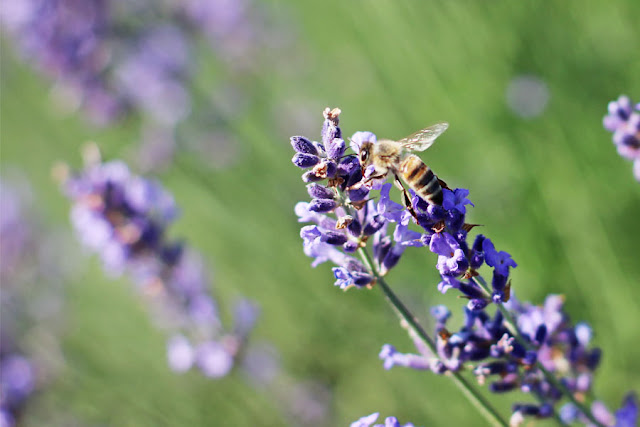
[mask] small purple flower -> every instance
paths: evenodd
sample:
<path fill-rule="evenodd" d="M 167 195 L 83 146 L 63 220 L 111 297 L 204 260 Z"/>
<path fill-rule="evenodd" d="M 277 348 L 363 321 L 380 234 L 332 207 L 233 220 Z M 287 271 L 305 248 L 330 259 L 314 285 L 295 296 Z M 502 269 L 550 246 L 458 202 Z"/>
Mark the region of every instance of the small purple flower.
<path fill-rule="evenodd" d="M 638 399 L 635 393 L 629 393 L 624 399 L 622 407 L 615 412 L 615 416 L 616 422 L 615 427 L 632 427 L 637 426 L 639 409 L 638 408 Z"/>
<path fill-rule="evenodd" d="M 234 364 L 234 356 L 225 346 L 218 342 L 214 341 L 208 341 L 200 344 L 196 349 L 196 363 L 205 376 L 212 378 L 218 378 L 228 375 Z"/>
<path fill-rule="evenodd" d="M 360 288 L 370 284 L 374 282 L 374 279 L 372 275 L 366 272 L 364 268 L 357 260 L 353 259 L 347 263 L 345 267 L 334 267 L 332 270 L 336 279 L 335 286 L 339 286 L 341 290 L 346 290 L 353 286 Z"/>
<path fill-rule="evenodd" d="M 515 261 L 511 257 L 511 255 L 504 251 L 497 252 L 492 242 L 486 237 L 483 242 L 483 251 L 485 254 L 485 258 L 486 262 L 489 266 L 494 267 L 496 272 L 501 275 L 507 277 L 509 276 L 509 267 L 515 268 L 517 265 Z"/>
<path fill-rule="evenodd" d="M 339 205 L 336 201 L 332 199 L 312 199 L 309 205 L 309 210 L 319 213 L 323 213 L 332 212 Z"/>
<path fill-rule="evenodd" d="M 292 162 L 298 167 L 302 169 L 307 169 L 312 167 L 316 165 L 320 162 L 320 158 L 314 155 L 302 153 L 298 153 L 292 158 Z"/>
<path fill-rule="evenodd" d="M 443 202 L 442 207 L 447 210 L 451 210 L 455 209 L 462 214 L 466 214 L 466 209 L 465 205 L 469 205 L 474 206 L 472 202 L 466 198 L 468 195 L 470 190 L 457 188 L 453 192 L 446 189 L 443 190 Z"/>
<path fill-rule="evenodd" d="M 451 316 L 451 311 L 444 305 L 437 305 L 430 308 L 430 314 L 435 318 L 437 322 L 436 331 L 437 331 L 443 328 L 448 320 Z"/>
<path fill-rule="evenodd" d="M 167 344 L 167 354 L 169 366 L 173 371 L 180 373 L 188 371 L 193 366 L 195 359 L 195 353 L 194 349 L 188 340 L 183 335 L 176 335 L 169 340 Z"/>
<path fill-rule="evenodd" d="M 307 190 L 309 194 L 312 198 L 329 199 L 333 199 L 336 193 L 331 189 L 315 183 L 308 185 L 307 186 Z"/>
<path fill-rule="evenodd" d="M 0 362 L 0 369 L 2 372 L 2 378 L 0 382 L 3 400 L 7 399 L 10 406 L 17 405 L 33 392 L 35 387 L 35 374 L 33 365 L 27 358 L 17 355 L 13 355 L 3 358 Z"/>
<path fill-rule="evenodd" d="M 465 272 L 469 266 L 466 256 L 456 239 L 448 233 L 444 232 L 435 234 L 432 237 L 428 248 L 433 252 L 439 255 L 437 264 L 437 268 L 442 276 L 457 276 Z"/>
<path fill-rule="evenodd" d="M 574 422 L 579 418 L 580 412 L 578 408 L 572 403 L 567 403 L 561 407 L 558 413 L 561 420 L 566 424 L 570 424 Z"/>
<path fill-rule="evenodd" d="M 473 245 L 471 249 L 470 260 L 470 268 L 474 269 L 478 269 L 483 264 L 485 259 L 485 255 L 483 249 L 483 244 L 485 239 L 485 235 L 479 234 L 474 241 Z"/>
<path fill-rule="evenodd" d="M 410 217 L 405 207 L 392 201 L 389 194 L 393 184 L 388 183 L 383 185 L 380 191 L 380 198 L 377 207 L 377 212 L 387 220 L 392 222 L 396 222 L 400 224 L 407 225 Z"/>
<path fill-rule="evenodd" d="M 327 149 L 327 156 L 332 159 L 339 159 L 343 155 L 346 148 L 346 145 L 344 140 L 340 138 L 334 138 L 333 140 Z"/>

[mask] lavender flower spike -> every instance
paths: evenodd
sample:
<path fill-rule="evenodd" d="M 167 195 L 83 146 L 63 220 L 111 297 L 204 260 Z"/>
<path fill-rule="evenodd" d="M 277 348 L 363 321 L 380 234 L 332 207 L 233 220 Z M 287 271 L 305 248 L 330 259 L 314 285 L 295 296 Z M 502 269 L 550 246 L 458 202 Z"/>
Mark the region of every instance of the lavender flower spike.
<path fill-rule="evenodd" d="M 469 190 L 443 188 L 443 206 L 433 205 L 411 193 L 413 212 L 392 200 L 391 184 L 371 185 L 360 169 L 352 167 L 353 156 L 347 156 L 334 168 L 328 166 L 337 162 L 337 154 L 342 152 L 343 142 L 338 124 L 338 110 L 326 109 L 321 144 L 298 138 L 292 144 L 298 152 L 307 151 L 318 157 L 316 165 L 302 177 L 304 181 L 314 177 L 309 193 L 314 199 L 332 203 L 330 209 L 319 211 L 320 202 L 300 203 L 295 208 L 301 221 L 316 224 L 304 226 L 301 232 L 305 254 L 315 258 L 314 264 L 330 260 L 339 266 L 333 269 L 339 287 L 346 288 L 378 285 L 401 318 L 416 346 L 417 354 L 400 354 L 392 344 L 385 344 L 379 355 L 386 369 L 397 366 L 448 374 L 464 388 L 472 401 L 492 424 L 508 424 L 460 375 L 470 367 L 479 385 L 487 384 L 490 391 L 504 395 L 514 390 L 533 395 L 537 403 L 513 402 L 510 425 L 519 425 L 529 418 L 550 418 L 555 415 L 603 426 L 637 419 L 637 402 L 629 397 L 615 418 L 600 402 L 591 409 L 582 403 L 583 397 L 592 394 L 593 376 L 602 356 L 601 350 L 591 346 L 592 330 L 585 322 L 573 324 L 563 308 L 564 298 L 559 295 L 549 295 L 542 306 L 519 302 L 512 293 L 512 271 L 518 265 L 509 253 L 496 249 L 492 240 L 482 234 L 469 241 L 469 234 L 476 225 L 468 223 Z M 422 328 L 386 282 L 385 277 L 398 263 L 404 251 L 409 247 L 424 248 L 437 255 L 436 267 L 442 279 L 437 288 L 442 292 L 454 289 L 467 301 L 463 308 L 464 318 L 459 330 L 450 330 L 447 325 L 452 311 L 441 305 L 431 311 L 436 320 L 434 335 L 430 335 Z M 634 123 L 640 115 L 626 97 L 610 105 L 610 115 L 604 123 L 619 134 L 613 138 L 629 153 L 636 148 L 638 130 Z M 378 143 L 374 134 L 359 131 L 351 139 L 352 147 L 358 148 L 363 142 Z M 354 188 L 367 188 L 369 200 L 350 198 Z M 370 426 L 376 421 L 378 413 L 355 421 L 354 426 Z M 483 277 L 481 270 L 484 264 L 492 268 L 490 285 Z M 573 405 L 557 409 L 562 399 L 569 399 Z M 355 251 L 362 257 L 362 263 L 347 255 Z M 387 418 L 387 425 L 399 425 L 395 419 Z"/>
<path fill-rule="evenodd" d="M 172 196 L 157 183 L 132 173 L 126 164 L 120 161 L 102 162 L 96 147 L 91 145 L 85 153 L 85 169 L 76 174 L 64 173 L 60 176 L 65 191 L 73 203 L 71 217 L 79 238 L 87 247 L 101 256 L 107 274 L 127 274 L 150 304 L 156 323 L 169 333 L 166 351 L 169 366 L 174 372 L 182 373 L 196 367 L 208 378 L 221 378 L 231 371 L 255 323 L 258 310 L 253 303 L 241 299 L 235 310 L 235 328 L 227 330 L 223 328 L 216 303 L 209 290 L 208 275 L 201 257 L 182 243 L 170 241 L 166 238 L 166 231 L 177 216 L 177 209 Z"/>

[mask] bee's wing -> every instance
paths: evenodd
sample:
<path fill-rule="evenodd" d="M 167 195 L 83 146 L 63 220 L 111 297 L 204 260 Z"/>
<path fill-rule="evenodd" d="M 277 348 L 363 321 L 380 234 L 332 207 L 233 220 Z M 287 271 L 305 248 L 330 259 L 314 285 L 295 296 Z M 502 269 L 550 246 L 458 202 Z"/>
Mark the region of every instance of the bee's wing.
<path fill-rule="evenodd" d="M 449 126 L 447 122 L 441 122 L 416 132 L 398 141 L 406 150 L 413 151 L 423 151 L 430 147 L 435 142 L 436 138 L 442 134 Z"/>

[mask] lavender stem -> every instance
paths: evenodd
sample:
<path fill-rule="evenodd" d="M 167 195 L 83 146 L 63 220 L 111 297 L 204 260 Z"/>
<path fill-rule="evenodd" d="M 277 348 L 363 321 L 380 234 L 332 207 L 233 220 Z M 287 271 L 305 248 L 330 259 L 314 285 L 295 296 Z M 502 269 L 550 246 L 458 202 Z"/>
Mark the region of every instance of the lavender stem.
<path fill-rule="evenodd" d="M 433 340 L 418 322 L 416 318 L 402 302 L 392 290 L 375 268 L 370 256 L 364 248 L 359 248 L 358 252 L 369 271 L 376 277 L 376 282 L 382 290 L 388 302 L 391 304 L 401 321 L 414 331 L 416 335 L 424 342 L 433 354 L 437 354 L 436 344 Z M 460 372 L 455 372 L 451 371 L 450 373 L 454 382 L 467 398 L 485 418 L 490 425 L 507 427 L 508 424 L 482 395 L 464 378 Z"/>

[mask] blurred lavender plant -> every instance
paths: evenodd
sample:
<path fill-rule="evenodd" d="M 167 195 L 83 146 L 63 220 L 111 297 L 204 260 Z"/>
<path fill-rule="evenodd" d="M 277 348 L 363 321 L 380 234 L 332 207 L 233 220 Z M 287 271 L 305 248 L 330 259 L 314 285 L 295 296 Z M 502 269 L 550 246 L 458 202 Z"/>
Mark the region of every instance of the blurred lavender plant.
<path fill-rule="evenodd" d="M 125 163 L 120 161 L 102 162 L 96 146 L 89 146 L 85 151 L 85 168 L 72 176 L 64 165 L 57 169 L 57 173 L 66 194 L 72 201 L 71 219 L 78 238 L 87 248 L 100 256 L 106 273 L 115 276 L 126 273 L 136 285 L 137 289 L 149 301 L 157 324 L 168 332 L 167 354 L 169 366 L 176 372 L 185 372 L 196 365 L 205 376 L 215 378 L 228 375 L 241 351 L 258 315 L 256 305 L 242 298 L 234 308 L 234 327 L 228 330 L 223 328 L 216 303 L 208 288 L 207 272 L 201 257 L 181 243 L 171 241 L 166 237 L 167 230 L 177 216 L 177 209 L 173 197 L 156 182 L 133 174 Z"/>
<path fill-rule="evenodd" d="M 633 161 L 633 172 L 636 180 L 640 181 L 640 102 L 634 105 L 629 97 L 625 95 L 621 95 L 616 101 L 611 101 L 608 105 L 608 113 L 603 119 L 603 123 L 605 128 L 613 133 L 613 140 L 618 152 L 621 156 Z"/>
<path fill-rule="evenodd" d="M 23 256 L 27 253 L 32 242 L 32 231 L 28 224 L 23 218 L 24 213 L 20 197 L 15 188 L 8 187 L 4 180 L 0 182 L 0 251 L 2 255 L 0 259 L 0 281 L 2 288 L 0 295 L 0 301 L 2 320 L 0 324 L 0 426 L 11 426 L 15 425 L 24 404 L 35 388 L 35 368 L 33 364 L 18 347 L 17 319 L 7 317 L 10 312 L 20 316 L 24 314 L 24 310 L 19 310 L 14 292 L 18 290 L 14 284 L 21 269 L 21 263 Z"/>
<path fill-rule="evenodd" d="M 6 0 L 0 10 L 0 22 L 21 56 L 54 82 L 52 95 L 65 110 L 81 110 L 96 124 L 106 125 L 133 113 L 142 117 L 142 133 L 164 133 L 162 138 L 145 139 L 138 160 L 146 167 L 161 168 L 167 165 L 175 150 L 175 137 L 178 126 L 203 127 L 201 123 L 187 120 L 194 104 L 193 79 L 202 60 L 196 49 L 203 38 L 210 42 L 206 50 L 232 70 L 234 76 L 246 75 L 258 66 L 258 53 L 276 38 L 274 29 L 267 25 L 266 18 L 252 1 L 217 1 L 195 0 L 184 1 L 120 0 Z M 149 164 L 148 151 L 160 151 L 154 155 L 155 164 Z M 208 143 L 219 140 L 210 135 Z M 207 99 L 207 108 L 212 109 L 212 102 Z M 160 147 L 153 144 L 158 141 L 164 142 Z M 171 140 L 170 149 L 165 144 Z"/>
<path fill-rule="evenodd" d="M 504 420 L 460 374 L 471 371 L 480 385 L 492 378 L 489 389 L 496 394 L 516 390 L 532 394 L 538 403 L 514 403 L 509 425 L 520 425 L 526 417 L 546 418 L 553 417 L 560 422 L 582 421 L 594 425 L 634 425 L 637 419 L 637 397 L 629 393 L 622 408 L 613 416 L 596 400 L 590 409 L 583 404 L 592 395 L 592 375 L 600 361 L 601 350 L 589 347 L 592 331 L 585 323 L 573 324 L 562 308 L 564 297 L 550 294 L 543 307 L 518 302 L 511 294 L 510 270 L 518 266 L 509 253 L 497 250 L 490 239 L 479 233 L 470 244 L 468 234 L 476 226 L 466 222 L 469 190 L 443 188 L 442 205 L 428 203 L 411 192 L 413 212 L 390 199 L 391 184 L 365 178 L 357 155 L 344 155 L 346 147 L 339 124 L 340 110 L 326 108 L 320 143 L 297 135 L 290 139 L 296 153 L 291 162 L 305 171 L 302 176 L 312 200 L 298 203 L 294 209 L 300 221 L 314 223 L 301 228 L 304 253 L 313 258 L 312 267 L 329 260 L 337 265 L 333 270 L 336 285 L 343 289 L 380 287 L 408 330 L 419 354 L 401 354 L 391 345 L 385 345 L 380 354 L 386 370 L 396 365 L 450 375 L 491 424 L 506 425 Z M 441 277 L 438 290 L 443 293 L 455 288 L 468 302 L 464 308 L 465 322 L 459 331 L 452 333 L 445 326 L 452 313 L 446 306 L 433 307 L 432 314 L 437 322 L 434 336 L 427 334 L 386 283 L 384 277 L 398 262 L 407 247 L 425 247 L 439 256 L 436 265 Z M 357 132 L 350 139 L 351 148 L 357 153 L 364 142 L 377 143 L 377 137 L 371 132 Z M 492 268 L 491 285 L 481 276 L 479 269 L 485 264 Z M 570 402 L 558 412 L 557 405 L 565 399 Z M 497 308 L 492 316 L 487 311 L 492 304 Z M 357 251 L 360 260 L 352 256 Z"/>
<path fill-rule="evenodd" d="M 0 398 L 0 426 L 12 426 L 19 422 L 28 400 L 35 392 L 41 390 L 58 375 L 64 362 L 58 346 L 58 336 L 60 332 L 62 308 L 62 281 L 70 275 L 63 262 L 55 257 L 56 252 L 50 251 L 54 243 L 59 250 L 61 242 L 41 226 L 37 218 L 33 217 L 33 195 L 26 179 L 20 175 L 0 178 Z"/>
<path fill-rule="evenodd" d="M 254 340 L 247 347 L 242 363 L 243 372 L 247 381 L 257 389 L 262 391 L 271 398 L 291 425 L 310 426 L 327 425 L 330 405 L 332 396 L 327 385 L 319 380 L 308 379 L 300 381 L 292 377 L 282 368 L 278 351 L 273 345 L 267 342 Z"/>

